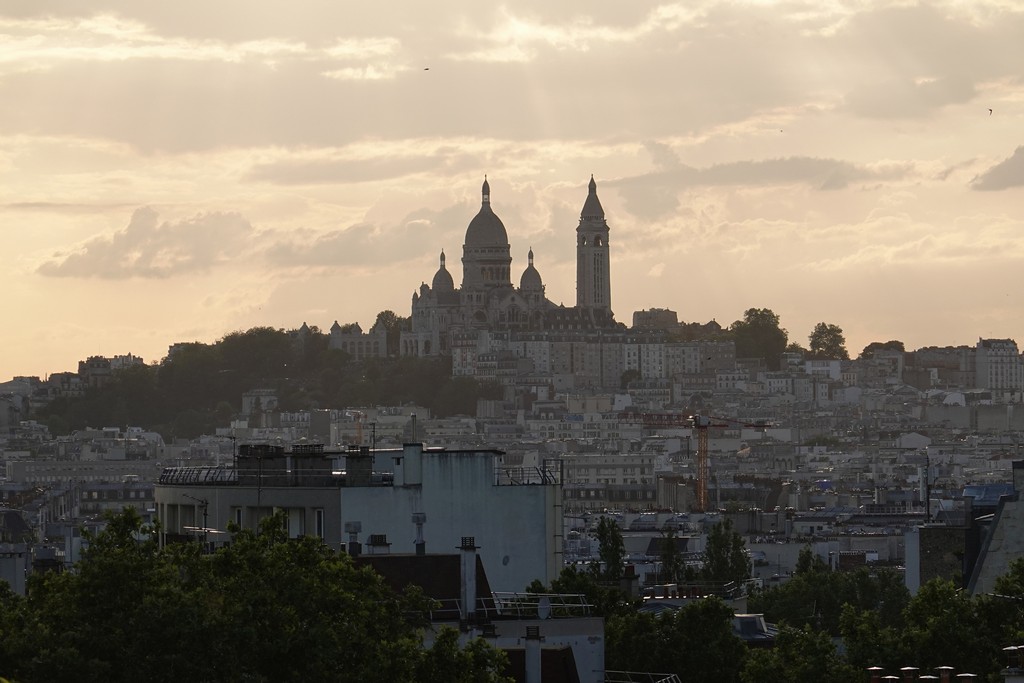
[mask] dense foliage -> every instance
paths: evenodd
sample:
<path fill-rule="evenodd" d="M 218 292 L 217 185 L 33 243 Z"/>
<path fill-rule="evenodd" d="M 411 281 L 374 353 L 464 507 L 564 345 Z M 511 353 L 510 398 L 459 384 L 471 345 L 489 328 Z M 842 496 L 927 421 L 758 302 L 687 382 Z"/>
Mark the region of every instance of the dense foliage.
<path fill-rule="evenodd" d="M 776 370 L 780 368 L 782 354 L 788 346 L 788 332 L 780 326 L 780 317 L 769 309 L 760 309 L 752 308 L 745 311 L 743 319 L 732 323 L 729 330 L 734 341 L 737 358 L 761 358 L 770 370 Z"/>
<path fill-rule="evenodd" d="M 388 357 L 355 362 L 343 351 L 328 348 L 328 336 L 313 327 L 307 335 L 261 327 L 227 335 L 214 344 L 195 343 L 182 346 L 160 365 L 136 366 L 116 372 L 106 386 L 88 389 L 84 398 L 59 398 L 39 410 L 36 418 L 48 425 L 53 433 L 62 434 L 89 426 L 136 425 L 160 433 L 166 439 L 178 437 L 191 438 L 225 425 L 241 408 L 242 393 L 255 389 L 276 390 L 280 411 L 357 406 L 418 404 L 429 408 L 432 415 L 443 417 L 460 414 L 475 415 L 478 398 L 501 398 L 500 388 L 463 377 L 452 378 L 450 358 Z M 394 326 L 402 324 L 385 316 L 380 324 Z"/>
<path fill-rule="evenodd" d="M 686 681 L 738 681 L 747 654 L 745 645 L 732 631 L 732 609 L 718 598 L 709 598 L 690 603 L 678 610 L 656 614 L 633 611 L 614 615 L 606 621 L 606 665 L 608 669 L 676 674 Z"/>
<path fill-rule="evenodd" d="M 732 520 L 727 518 L 723 521 L 710 527 L 707 534 L 707 542 L 703 557 L 703 564 L 700 574 L 701 578 L 707 581 L 724 583 L 733 582 L 740 583 L 750 577 L 750 561 L 747 554 L 743 537 L 734 530 Z"/>
<path fill-rule="evenodd" d="M 871 573 L 865 568 L 850 572 L 833 572 L 808 546 L 801 550 L 794 576 L 780 586 L 756 592 L 748 601 L 751 611 L 765 614 L 767 620 L 800 629 L 809 627 L 835 637 L 840 634 L 840 621 L 844 605 L 850 605 L 858 610 L 869 610 L 878 614 L 883 623 L 892 623 L 897 619 L 909 601 L 909 594 L 904 586 L 901 573 L 884 569 Z"/>
<path fill-rule="evenodd" d="M 382 681 L 416 680 L 437 683 L 456 681 L 504 682 L 505 655 L 481 642 L 459 650 L 451 634 L 442 631 L 431 649 L 424 649 L 420 632 L 427 602 L 418 591 L 396 596 L 371 569 L 356 569 L 347 556 L 335 553 L 317 538 L 288 539 L 283 516 L 270 517 L 257 533 L 238 531 L 232 544 L 211 555 L 200 554 L 198 545 L 176 545 L 160 550 L 132 509 L 112 518 L 105 530 L 93 538 L 75 571 L 32 576 L 27 599 L 8 594 L 0 595 L 0 674 L 22 683 L 76 681 Z"/>
<path fill-rule="evenodd" d="M 811 357 L 820 359 L 849 360 L 849 355 L 845 345 L 846 341 L 842 328 L 834 324 L 819 322 L 809 336 L 809 349 Z"/>

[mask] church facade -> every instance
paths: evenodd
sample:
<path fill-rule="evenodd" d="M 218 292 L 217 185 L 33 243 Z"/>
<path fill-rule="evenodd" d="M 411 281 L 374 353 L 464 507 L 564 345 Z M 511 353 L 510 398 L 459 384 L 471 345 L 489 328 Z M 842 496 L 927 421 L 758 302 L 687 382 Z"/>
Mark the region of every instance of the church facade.
<path fill-rule="evenodd" d="M 513 285 L 511 249 L 506 228 L 491 206 L 489 182 L 483 180 L 481 208 L 467 226 L 462 258 L 463 277 L 459 288 L 447 268 L 446 255 L 441 251 L 439 267 L 429 285 L 424 282 L 412 297 L 411 330 L 402 333 L 401 348 L 402 355 L 425 356 L 458 354 L 458 349 L 482 344 L 492 333 L 507 337 L 543 337 L 550 333 L 567 334 L 622 330 L 624 326 L 615 322 L 611 304 L 609 228 L 597 192 L 596 183 L 592 176 L 576 230 L 577 276 L 577 298 L 575 307 L 558 306 L 546 297 L 542 279 L 534 263 L 533 250 L 529 250 L 527 266 L 520 276 L 518 286 Z"/>

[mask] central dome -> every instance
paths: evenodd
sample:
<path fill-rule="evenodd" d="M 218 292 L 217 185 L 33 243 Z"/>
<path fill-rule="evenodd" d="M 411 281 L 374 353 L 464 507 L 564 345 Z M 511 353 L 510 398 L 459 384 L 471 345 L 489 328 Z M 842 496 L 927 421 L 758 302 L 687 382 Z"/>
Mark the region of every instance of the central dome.
<path fill-rule="evenodd" d="M 470 247 L 508 247 L 508 239 L 505 227 L 500 219 L 491 209 L 489 197 L 489 184 L 485 178 L 482 189 L 482 204 L 480 210 L 470 223 L 466 231 L 465 246 Z"/>

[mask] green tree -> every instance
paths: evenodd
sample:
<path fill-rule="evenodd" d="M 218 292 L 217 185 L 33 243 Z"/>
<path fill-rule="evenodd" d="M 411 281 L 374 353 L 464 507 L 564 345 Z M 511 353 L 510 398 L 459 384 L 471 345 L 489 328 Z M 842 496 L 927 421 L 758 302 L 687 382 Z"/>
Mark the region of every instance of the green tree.
<path fill-rule="evenodd" d="M 833 572 L 819 556 L 815 555 L 809 546 L 805 546 L 800 553 L 793 577 L 782 585 L 755 592 L 749 599 L 749 608 L 755 612 L 763 613 L 769 622 L 783 623 L 795 628 L 809 627 L 821 630 L 832 636 L 841 635 L 840 623 L 844 605 L 848 604 L 859 610 L 870 610 L 883 616 L 888 624 L 901 623 L 903 610 L 909 601 L 909 595 L 898 573 L 885 569 L 872 571 L 862 568 L 852 572 Z"/>
<path fill-rule="evenodd" d="M 598 543 L 598 556 L 600 565 L 594 572 L 606 581 L 618 581 L 622 576 L 625 553 L 624 540 L 620 529 L 616 521 L 607 517 L 602 517 L 595 529 L 595 533 Z"/>
<path fill-rule="evenodd" d="M 418 683 L 514 683 L 514 679 L 503 674 L 508 666 L 508 658 L 504 652 L 492 647 L 479 637 L 471 640 L 464 646 L 460 648 L 458 631 L 449 627 L 444 627 L 437 633 L 433 645 L 421 655 L 416 665 L 414 680 Z"/>
<path fill-rule="evenodd" d="M 838 653 L 827 633 L 807 627 L 800 629 L 784 627 L 779 632 L 774 648 L 753 650 L 746 661 L 741 677 L 744 683 L 818 683 L 822 681 L 837 683 L 853 683 L 862 680 L 860 672 L 849 665 Z"/>
<path fill-rule="evenodd" d="M 563 595 L 579 595 L 583 596 L 595 615 L 605 617 L 635 610 L 632 597 L 617 584 L 613 584 L 600 580 L 597 570 L 582 571 L 573 566 L 563 567 L 558 577 L 552 581 L 550 587 L 545 586 L 538 580 L 534 580 L 527 588 L 527 593 L 549 593 Z"/>
<path fill-rule="evenodd" d="M 701 573 L 703 579 L 716 582 L 742 582 L 750 577 L 750 561 L 747 554 L 743 537 L 733 529 L 732 519 L 726 519 L 721 523 L 712 525 L 708 532 Z"/>
<path fill-rule="evenodd" d="M 670 528 L 664 531 L 659 543 L 662 568 L 661 573 L 664 581 L 672 583 L 678 582 L 684 578 L 686 566 L 684 558 L 679 549 L 677 534 L 675 528 Z"/>
<path fill-rule="evenodd" d="M 639 371 L 635 369 L 628 369 L 623 372 L 620 377 L 620 389 L 624 391 L 628 388 L 631 383 L 641 379 L 641 375 Z"/>
<path fill-rule="evenodd" d="M 451 637 L 442 632 L 428 651 L 421 644 L 428 602 L 417 589 L 398 596 L 369 568 L 356 569 L 348 555 L 338 554 L 314 537 L 289 539 L 283 513 L 262 520 L 260 533 L 236 530 L 232 543 L 211 555 L 202 555 L 197 544 L 172 545 L 160 550 L 153 534 L 131 509 L 108 519 L 107 529 L 92 538 L 74 571 L 32 577 L 27 600 L 18 603 L 0 599 L 3 664 L 11 669 L 1 672 L 25 683 L 37 681 L 292 681 L 329 680 L 346 682 L 420 680 L 441 680 L 503 682 L 504 659 L 479 641 L 464 651 L 452 647 Z M 429 676 L 459 670 L 459 677 L 443 679 Z"/>
<path fill-rule="evenodd" d="M 373 328 L 381 326 L 386 330 L 386 343 L 387 353 L 389 357 L 397 357 L 400 352 L 400 336 L 402 331 L 409 329 L 409 318 L 399 316 L 391 310 L 382 310 L 377 316 Z"/>
<path fill-rule="evenodd" d="M 787 347 L 788 339 L 788 332 L 780 326 L 779 316 L 769 309 L 752 308 L 745 311 L 743 320 L 734 322 L 729 329 L 735 344 L 737 358 L 762 358 L 769 369 L 778 370 L 780 366 L 781 355 Z"/>
<path fill-rule="evenodd" d="M 809 347 L 810 353 L 814 358 L 848 360 L 849 355 L 845 346 L 845 337 L 842 329 L 836 325 L 819 322 L 809 336 Z"/>
<path fill-rule="evenodd" d="M 732 609 L 716 597 L 691 602 L 678 610 L 657 614 L 632 612 L 615 615 L 608 619 L 606 627 L 606 665 L 607 669 L 671 674 L 675 674 L 688 681 L 737 681 L 746 656 L 746 647 L 732 631 Z"/>
<path fill-rule="evenodd" d="M 872 357 L 876 351 L 883 350 L 894 350 L 902 352 L 905 352 L 904 342 L 896 340 L 891 340 L 887 342 L 871 342 L 863 349 L 860 355 L 860 359 L 866 359 Z"/>

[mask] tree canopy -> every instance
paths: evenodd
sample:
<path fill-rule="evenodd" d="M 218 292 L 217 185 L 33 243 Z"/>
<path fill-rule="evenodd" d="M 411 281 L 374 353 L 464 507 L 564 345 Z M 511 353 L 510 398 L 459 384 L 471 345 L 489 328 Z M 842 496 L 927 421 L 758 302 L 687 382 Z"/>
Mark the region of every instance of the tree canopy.
<path fill-rule="evenodd" d="M 732 520 L 727 518 L 723 522 L 711 526 L 707 534 L 707 542 L 704 554 L 701 578 L 716 582 L 741 582 L 750 577 L 750 561 L 747 554 L 743 537 L 734 530 Z"/>
<path fill-rule="evenodd" d="M 860 358 L 864 359 L 872 357 L 876 351 L 883 350 L 893 350 L 903 352 L 905 351 L 905 347 L 903 341 L 893 340 L 886 342 L 871 342 L 863 349 L 860 355 Z"/>
<path fill-rule="evenodd" d="M 828 359 L 849 360 L 849 355 L 845 345 L 846 341 L 842 328 L 836 325 L 823 322 L 819 322 L 809 336 L 809 351 L 813 358 Z"/>
<path fill-rule="evenodd" d="M 96 425 L 136 425 L 160 433 L 165 438 L 192 438 L 225 425 L 240 410 L 242 393 L 255 389 L 275 390 L 280 410 L 289 411 L 369 405 L 423 405 L 439 418 L 459 414 L 474 415 L 478 398 L 502 398 L 501 387 L 451 375 L 451 359 L 446 357 L 426 358 L 405 357 L 373 358 L 355 362 L 345 352 L 328 347 L 328 337 L 314 327 L 304 334 L 262 327 L 229 334 L 214 344 L 183 344 L 160 365 L 136 366 L 115 372 L 107 385 L 89 388 L 83 398 L 59 398 L 37 410 L 35 417 L 57 434 Z M 386 310 L 378 318 L 387 329 L 402 327 L 403 319 Z"/>
<path fill-rule="evenodd" d="M 729 327 L 736 349 L 737 358 L 762 358 L 769 369 L 779 370 L 781 357 L 787 346 L 788 340 L 788 332 L 780 326 L 779 316 L 769 309 L 752 308 L 745 311 L 743 319 L 735 322 Z"/>
<path fill-rule="evenodd" d="M 440 633 L 430 649 L 423 648 L 421 627 L 428 602 L 415 590 L 395 595 L 370 568 L 357 569 L 346 555 L 335 553 L 318 538 L 288 539 L 283 515 L 265 519 L 259 533 L 237 530 L 231 545 L 205 556 L 197 543 L 158 548 L 153 534 L 130 509 L 111 518 L 106 529 L 91 539 L 75 571 L 32 575 L 27 599 L 0 596 L 0 673 L 22 683 L 78 681 L 373 681 L 504 681 L 505 655 L 478 642 L 463 652 L 453 645 L 451 634 Z"/>

